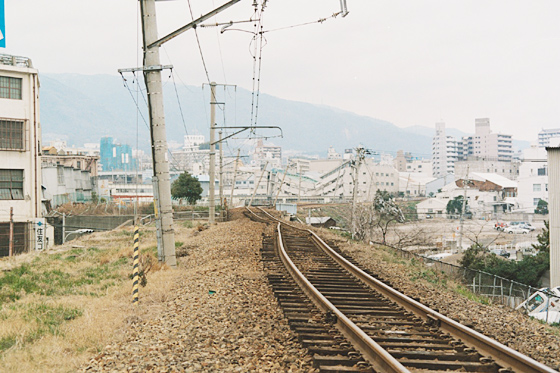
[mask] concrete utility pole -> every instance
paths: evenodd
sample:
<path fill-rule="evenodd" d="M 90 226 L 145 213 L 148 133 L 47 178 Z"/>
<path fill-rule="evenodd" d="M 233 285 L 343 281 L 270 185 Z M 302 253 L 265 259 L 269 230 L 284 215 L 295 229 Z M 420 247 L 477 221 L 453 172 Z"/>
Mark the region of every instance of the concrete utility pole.
<path fill-rule="evenodd" d="M 282 180 L 279 186 L 275 199 L 273 203 L 273 207 L 275 207 L 280 193 L 285 180 L 285 178 L 287 174 L 290 167 L 291 166 L 287 165 L 286 169 L 282 178 Z"/>
<path fill-rule="evenodd" d="M 299 163 L 298 166 L 298 174 L 299 178 L 298 187 L 298 196 L 297 203 L 299 204 L 301 196 L 301 163 Z"/>
<path fill-rule="evenodd" d="M 466 178 L 463 182 L 464 196 L 463 194 L 462 208 L 460 216 L 460 224 L 459 245 L 459 250 L 462 251 L 463 232 L 464 218 L 463 218 L 465 211 L 466 207 L 467 195 L 467 189 L 469 182 L 468 176 L 469 174 L 469 166 L 467 166 Z"/>
<path fill-rule="evenodd" d="M 223 183 L 223 152 L 222 135 L 222 131 L 219 131 L 219 148 L 220 152 L 219 165 L 219 188 L 220 206 L 223 211 L 224 206 Z"/>
<path fill-rule="evenodd" d="M 234 174 L 232 184 L 230 200 L 230 206 L 232 205 L 233 201 L 234 191 L 236 180 L 238 166 L 240 153 L 240 149 L 238 149 L 237 154 L 234 171 Z"/>
<path fill-rule="evenodd" d="M 151 47 L 148 46 L 158 40 L 156 19 L 155 0 L 140 0 L 143 36 L 144 54 L 143 72 L 147 90 L 150 124 L 151 145 L 152 149 L 153 174 L 159 195 L 157 199 L 159 203 L 159 215 L 161 235 L 161 245 L 158 249 L 159 260 L 172 267 L 176 267 L 175 244 L 171 198 L 169 168 L 167 157 L 167 145 L 162 93 L 161 72 L 162 67 L 160 63 L 159 45 Z"/>
<path fill-rule="evenodd" d="M 249 203 L 249 206 L 251 206 L 254 198 L 256 194 L 261 181 L 263 177 L 265 172 L 268 165 L 268 160 L 265 164 L 265 165 L 258 181 L 255 187 L 253 194 Z"/>
<path fill-rule="evenodd" d="M 216 125 L 215 120 L 216 94 L 216 85 L 215 81 L 210 83 L 211 89 L 211 99 L 210 103 L 211 107 L 210 126 L 210 149 L 209 172 L 209 223 L 214 225 L 215 221 L 215 154 L 215 130 Z"/>
<path fill-rule="evenodd" d="M 356 149 L 356 161 L 354 161 L 354 175 L 353 180 L 354 186 L 353 184 L 352 203 L 351 221 L 352 233 L 352 237 L 353 239 L 355 234 L 356 228 L 356 213 L 357 197 L 359 181 L 359 169 L 362 163 L 365 158 L 366 150 L 360 147 Z"/>
<path fill-rule="evenodd" d="M 13 212 L 13 207 L 10 207 L 10 214 L 9 233 L 9 255 L 10 257 L 13 256 L 14 231 Z"/>

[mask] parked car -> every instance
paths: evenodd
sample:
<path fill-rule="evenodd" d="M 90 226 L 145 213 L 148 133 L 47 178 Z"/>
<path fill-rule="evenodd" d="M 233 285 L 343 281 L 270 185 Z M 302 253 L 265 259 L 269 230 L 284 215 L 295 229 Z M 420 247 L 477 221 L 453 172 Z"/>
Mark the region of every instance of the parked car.
<path fill-rule="evenodd" d="M 531 225 L 527 222 L 521 221 L 518 221 L 514 222 L 510 222 L 506 225 L 510 226 L 525 225 Z"/>
<path fill-rule="evenodd" d="M 520 227 L 527 229 L 530 231 L 534 231 L 535 229 L 535 227 L 528 223 L 524 224 L 519 224 Z"/>
<path fill-rule="evenodd" d="M 496 255 L 497 255 L 501 256 L 505 258 L 509 258 L 510 257 L 510 253 L 507 251 L 503 249 L 493 249 L 490 251 Z"/>
<path fill-rule="evenodd" d="M 498 230 L 499 231 L 503 231 L 503 230 L 507 225 L 507 223 L 503 222 L 496 222 L 495 225 L 494 229 Z"/>
<path fill-rule="evenodd" d="M 531 231 L 530 230 L 522 227 L 522 226 L 515 225 L 513 226 L 509 226 L 504 228 L 503 230 L 505 233 L 514 234 L 527 234 Z"/>

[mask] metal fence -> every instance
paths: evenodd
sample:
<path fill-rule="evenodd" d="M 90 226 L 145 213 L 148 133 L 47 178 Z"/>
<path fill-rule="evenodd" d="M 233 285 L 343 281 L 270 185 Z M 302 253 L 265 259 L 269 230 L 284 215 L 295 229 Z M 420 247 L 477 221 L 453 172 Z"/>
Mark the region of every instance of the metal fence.
<path fill-rule="evenodd" d="M 428 258 L 412 252 L 398 248 L 392 247 L 401 257 L 408 259 L 414 259 L 435 271 L 443 272 L 453 279 L 457 280 L 473 293 L 487 299 L 489 303 L 502 304 L 512 308 L 515 308 L 524 301 L 532 294 L 540 289 L 531 286 L 488 273 L 467 268 L 443 262 L 439 260 Z"/>

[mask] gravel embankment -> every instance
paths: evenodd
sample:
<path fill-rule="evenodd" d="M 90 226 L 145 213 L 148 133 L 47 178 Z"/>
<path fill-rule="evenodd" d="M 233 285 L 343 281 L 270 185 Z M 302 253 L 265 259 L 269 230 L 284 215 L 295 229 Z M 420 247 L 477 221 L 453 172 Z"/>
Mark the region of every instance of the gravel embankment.
<path fill-rule="evenodd" d="M 418 269 L 402 263 L 400 259 L 396 259 L 389 254 L 381 252 L 368 245 L 350 243 L 331 232 L 320 230 L 318 234 L 329 239 L 345 252 L 353 257 L 366 268 L 377 274 L 382 278 L 390 280 L 394 288 L 409 296 L 417 298 L 424 304 L 455 320 L 476 330 L 556 370 L 560 370 L 560 328 L 546 325 L 531 319 L 522 313 L 501 305 L 485 305 L 468 299 L 451 291 L 443 285 L 436 285 L 422 279 Z M 442 278 L 441 284 L 451 282 Z M 384 256 L 391 260 L 380 260 Z"/>
<path fill-rule="evenodd" d="M 177 252 L 185 256 L 179 259 L 179 271 L 183 272 L 173 291 L 163 303 L 162 311 L 148 319 L 132 319 L 124 337 L 108 346 L 82 370 L 89 372 L 110 371 L 163 371 L 198 372 L 202 371 L 225 372 L 313 372 L 311 359 L 299 344 L 279 309 L 263 272 L 259 253 L 264 225 L 244 219 L 220 224 L 198 233 L 195 229 L 189 231 L 188 236 L 176 236 L 176 240 L 185 243 Z"/>
<path fill-rule="evenodd" d="M 193 229 L 185 236 L 175 237 L 185 245 L 177 252 L 187 254 L 179 260 L 180 279 L 165 301 L 161 312 L 149 318 L 133 320 L 123 338 L 111 344 L 83 370 L 90 372 L 105 371 L 184 371 L 247 372 L 251 371 L 300 372 L 312 372 L 311 359 L 297 341 L 277 305 L 263 272 L 259 250 L 265 226 L 241 217 L 238 211 L 235 216 L 241 219 L 217 225 L 199 233 Z M 432 284 L 418 276 L 418 268 L 412 268 L 393 258 L 387 253 L 366 245 L 350 243 L 331 232 L 322 230 L 320 235 L 333 242 L 368 268 L 391 281 L 396 288 L 448 316 L 498 340 L 502 343 L 556 369 L 560 368 L 560 334 L 558 328 L 544 325 L 506 307 L 484 305 L 460 296 L 441 285 Z"/>

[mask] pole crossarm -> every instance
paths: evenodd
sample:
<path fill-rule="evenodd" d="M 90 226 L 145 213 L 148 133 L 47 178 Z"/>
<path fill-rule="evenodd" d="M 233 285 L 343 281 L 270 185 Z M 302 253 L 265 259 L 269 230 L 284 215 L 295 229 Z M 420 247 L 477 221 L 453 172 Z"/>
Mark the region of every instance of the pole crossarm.
<path fill-rule="evenodd" d="M 118 72 L 121 74 L 125 72 L 149 71 L 160 71 L 166 69 L 173 69 L 173 65 L 155 65 L 153 66 L 140 67 L 132 68 L 128 68 L 118 69 Z"/>
<path fill-rule="evenodd" d="M 199 24 L 237 3 L 242 0 L 231 0 L 225 4 L 196 19 L 182 27 L 176 30 L 154 42 L 148 45 L 147 49 L 160 46 L 166 42 L 181 34 L 190 29 L 195 28 Z"/>
<path fill-rule="evenodd" d="M 249 126 L 243 127 L 239 126 L 235 126 L 233 127 L 214 127 L 217 129 L 240 129 L 240 130 L 233 133 L 225 137 L 224 137 L 220 140 L 210 143 L 210 145 L 214 145 L 218 143 L 236 135 L 246 130 L 251 129 L 259 128 L 264 129 L 279 129 L 281 134 L 281 137 L 283 137 L 283 132 L 280 126 Z"/>

